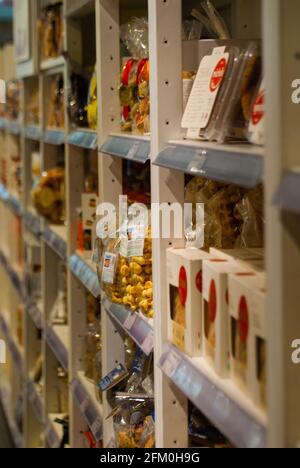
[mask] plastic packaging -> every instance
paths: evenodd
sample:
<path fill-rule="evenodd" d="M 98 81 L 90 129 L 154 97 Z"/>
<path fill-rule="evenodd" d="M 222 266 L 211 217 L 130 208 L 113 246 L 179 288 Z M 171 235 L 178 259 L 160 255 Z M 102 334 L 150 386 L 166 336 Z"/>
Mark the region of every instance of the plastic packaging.
<path fill-rule="evenodd" d="M 36 185 L 34 187 L 32 193 L 33 202 L 36 209 L 39 214 L 47 219 L 54 224 L 63 224 L 65 216 L 65 172 L 63 168 L 55 168 L 43 173 Z"/>
<path fill-rule="evenodd" d="M 29 101 L 27 105 L 26 112 L 26 121 L 27 125 L 39 125 L 40 120 L 39 105 L 39 92 L 37 88 L 33 90 L 32 89 L 30 96 Z"/>
<path fill-rule="evenodd" d="M 141 18 L 133 17 L 128 23 L 124 24 L 121 28 L 121 40 L 124 44 L 129 52 L 131 57 L 138 59 L 145 58 L 149 57 L 149 41 L 148 22 L 146 18 Z"/>
<path fill-rule="evenodd" d="M 48 5 L 42 9 L 40 17 L 38 21 L 38 29 L 40 37 L 41 43 L 41 48 L 42 60 L 46 60 L 51 58 L 55 58 L 62 54 L 64 48 L 63 45 L 64 40 L 63 19 L 63 5 L 61 1 L 57 3 Z"/>
<path fill-rule="evenodd" d="M 62 75 L 58 75 L 52 80 L 50 88 L 50 96 L 48 116 L 47 124 L 48 128 L 64 128 L 65 121 L 64 114 L 64 81 Z"/>
<path fill-rule="evenodd" d="M 259 44 L 255 42 L 250 42 L 247 47 L 226 47 L 226 53 L 229 53 L 224 77 L 220 86 L 220 90 L 208 124 L 205 129 L 201 130 L 200 135 L 208 140 L 223 143 L 227 140 L 243 140 L 247 139 L 247 130 L 250 117 L 250 109 L 253 98 L 261 72 L 261 61 L 260 48 Z M 218 83 L 218 67 L 214 72 L 212 83 Z"/>
<path fill-rule="evenodd" d="M 5 118 L 9 120 L 16 120 L 19 118 L 20 110 L 20 99 L 21 85 L 19 81 L 15 80 L 11 80 L 7 82 L 6 87 L 6 97 L 5 114 Z"/>
<path fill-rule="evenodd" d="M 236 247 L 261 248 L 264 244 L 264 207 L 263 187 L 259 186 L 249 191 L 248 191 L 236 206 L 235 213 L 236 218 L 242 220 L 242 224 L 240 230 L 240 235 L 236 243 Z"/>

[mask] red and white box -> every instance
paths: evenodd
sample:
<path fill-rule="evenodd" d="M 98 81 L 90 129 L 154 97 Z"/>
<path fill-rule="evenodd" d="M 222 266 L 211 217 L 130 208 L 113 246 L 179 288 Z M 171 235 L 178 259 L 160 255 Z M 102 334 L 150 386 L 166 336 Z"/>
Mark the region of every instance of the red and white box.
<path fill-rule="evenodd" d="M 262 408 L 266 409 L 266 367 L 267 363 L 266 342 L 266 275 L 263 273 L 252 273 L 246 275 L 236 274 L 230 275 L 229 282 L 230 322 L 230 341 L 231 377 L 253 400 L 256 404 Z"/>
<path fill-rule="evenodd" d="M 227 378 L 230 374 L 230 356 L 229 352 L 230 348 L 229 343 L 229 302 L 228 279 L 230 274 L 248 272 L 249 268 L 245 264 L 230 260 L 214 258 L 204 262 L 203 269 L 203 354 L 205 358 L 212 366 L 220 377 Z"/>
<path fill-rule="evenodd" d="M 197 249 L 169 249 L 167 252 L 167 275 L 168 317 L 168 340 L 182 351 L 192 357 L 199 357 L 202 353 L 202 320 L 203 262 L 211 258 L 208 253 Z"/>

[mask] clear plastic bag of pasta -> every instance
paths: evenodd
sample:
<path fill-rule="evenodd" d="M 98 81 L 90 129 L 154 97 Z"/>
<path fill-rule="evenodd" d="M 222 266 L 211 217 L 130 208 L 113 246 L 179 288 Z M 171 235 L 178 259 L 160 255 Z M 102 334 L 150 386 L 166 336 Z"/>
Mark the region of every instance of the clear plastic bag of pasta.
<path fill-rule="evenodd" d="M 241 222 L 240 235 L 237 240 L 236 245 L 237 247 L 260 248 L 264 246 L 264 205 L 263 188 L 261 185 L 247 192 L 236 206 L 235 215 Z"/>

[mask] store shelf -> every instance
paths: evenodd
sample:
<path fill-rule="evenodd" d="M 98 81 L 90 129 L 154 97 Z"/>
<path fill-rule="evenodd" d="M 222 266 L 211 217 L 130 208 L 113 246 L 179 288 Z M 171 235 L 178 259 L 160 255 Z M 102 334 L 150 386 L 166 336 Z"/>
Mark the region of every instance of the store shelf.
<path fill-rule="evenodd" d="M 68 144 L 82 148 L 92 150 L 96 150 L 97 148 L 97 132 L 96 132 L 89 130 L 78 129 L 78 130 L 73 132 L 68 136 L 67 140 Z"/>
<path fill-rule="evenodd" d="M 69 266 L 71 271 L 77 278 L 96 299 L 100 296 L 100 292 L 99 281 L 96 269 L 94 265 L 91 260 L 84 259 L 81 255 L 77 253 L 77 254 L 73 255 L 69 260 Z"/>
<path fill-rule="evenodd" d="M 192 141 L 174 141 L 169 142 L 167 147 L 159 154 L 154 162 L 155 165 L 183 172 L 190 175 L 201 176 L 211 179 L 218 180 L 223 182 L 236 184 L 248 188 L 252 188 L 263 181 L 263 167 L 264 163 L 263 154 L 263 148 L 258 147 L 248 144 L 241 144 L 219 145 L 215 143 Z"/>
<path fill-rule="evenodd" d="M 63 56 L 58 56 L 60 57 L 52 58 L 42 61 L 40 67 L 42 71 L 56 71 L 56 69 L 58 69 L 63 68 L 65 64 L 65 60 Z"/>
<path fill-rule="evenodd" d="M 48 246 L 65 262 L 67 258 L 67 228 L 64 226 L 54 226 L 54 225 L 45 229 L 42 235 L 43 239 Z"/>
<path fill-rule="evenodd" d="M 41 234 L 42 230 L 42 220 L 39 216 L 34 213 L 30 211 L 26 211 L 23 215 L 23 222 L 26 228 L 37 238 L 39 238 Z"/>
<path fill-rule="evenodd" d="M 159 362 L 159 366 L 165 374 L 209 419 L 211 422 L 239 448 L 264 448 L 266 445 L 266 431 L 267 423 L 265 414 L 257 408 L 233 382 L 229 380 L 220 379 L 205 361 L 203 358 L 191 359 L 170 344 L 165 346 L 164 352 Z"/>
<path fill-rule="evenodd" d="M 4 253 L 0 250 L 0 265 L 2 266 L 11 282 L 11 283 L 18 294 L 21 301 L 24 302 L 25 300 L 25 296 L 24 285 L 22 280 L 21 273 L 20 269 L 17 268 L 10 265 L 10 264 Z"/>
<path fill-rule="evenodd" d="M 71 384 L 71 390 L 75 400 L 97 442 L 102 439 L 102 425 L 103 417 L 102 406 L 99 402 L 96 397 L 96 388 L 94 383 L 88 380 L 85 376 L 83 372 L 78 372 L 77 378 L 74 378 Z"/>
<path fill-rule="evenodd" d="M 14 364 L 20 373 L 22 375 L 23 375 L 24 369 L 24 359 L 23 352 L 20 347 L 15 340 L 11 333 L 10 327 L 9 326 L 4 316 L 0 314 L 0 328 L 4 337 L 7 346 L 12 358 L 12 360 Z"/>
<path fill-rule="evenodd" d="M 151 322 L 146 320 L 143 316 L 132 312 L 124 306 L 117 304 L 115 304 L 110 301 L 103 295 L 102 303 L 103 307 L 113 320 L 115 320 L 120 327 L 129 335 L 148 357 L 153 352 L 154 344 L 154 334 L 153 327 Z"/>
<path fill-rule="evenodd" d="M 49 446 L 52 449 L 58 449 L 60 448 L 63 437 L 63 427 L 54 421 L 57 419 L 62 419 L 66 415 L 62 414 L 49 414 L 48 416 L 48 420 L 45 431 L 45 435 Z"/>
<path fill-rule="evenodd" d="M 44 418 L 43 417 L 43 403 L 42 398 L 39 392 L 38 391 L 36 384 L 30 379 L 29 378 L 26 384 L 27 395 L 35 414 L 37 418 L 40 423 L 43 423 Z"/>
<path fill-rule="evenodd" d="M 87 15 L 91 13 L 95 10 L 95 4 L 94 0 L 75 0 L 71 3 L 73 3 L 72 7 L 69 8 L 66 12 L 65 17 L 68 18 L 79 18 Z"/>
<path fill-rule="evenodd" d="M 111 134 L 111 135 L 101 148 L 100 151 L 101 153 L 114 156 L 136 162 L 144 164 L 149 160 L 151 151 L 150 138 L 151 137 L 122 134 Z"/>
<path fill-rule="evenodd" d="M 19 136 L 21 133 L 21 126 L 19 121 L 14 121 L 6 120 L 5 124 L 5 128 L 7 132 L 8 133 L 15 136 Z"/>
<path fill-rule="evenodd" d="M 52 350 L 57 359 L 66 371 L 68 371 L 68 363 L 69 359 L 68 355 L 69 331 L 69 327 L 65 325 L 56 325 L 52 326 L 47 326 L 45 330 L 45 337 L 47 342 L 49 346 Z"/>
<path fill-rule="evenodd" d="M 36 126 L 27 126 L 25 129 L 25 137 L 30 140 L 36 141 L 40 141 L 42 137 L 42 132 L 40 127 Z"/>
<path fill-rule="evenodd" d="M 12 438 L 14 442 L 15 448 L 21 449 L 24 448 L 24 442 L 23 437 L 17 426 L 17 425 L 11 415 L 10 408 L 10 396 L 9 391 L 5 388 L 1 388 L 0 391 L 0 399 L 2 406 L 7 422 Z"/>
<path fill-rule="evenodd" d="M 291 212 L 291 213 L 300 214 L 300 169 L 295 167 L 295 170 L 287 172 L 284 175 L 282 181 L 274 198 L 274 203 L 278 206 L 283 210 Z"/>
<path fill-rule="evenodd" d="M 27 303 L 25 305 L 25 309 L 30 316 L 35 325 L 39 330 L 43 330 L 43 321 L 41 309 L 39 305 L 40 304 L 30 303 L 28 300 Z"/>
<path fill-rule="evenodd" d="M 56 146 L 61 146 L 65 144 L 65 132 L 64 130 L 54 129 L 48 129 L 44 132 L 43 139 L 44 143 Z"/>
<path fill-rule="evenodd" d="M 8 191 L 7 190 L 3 185 L 0 185 L 0 200 L 2 200 L 11 210 L 16 216 L 22 216 L 22 209 L 21 204 L 19 199 Z"/>

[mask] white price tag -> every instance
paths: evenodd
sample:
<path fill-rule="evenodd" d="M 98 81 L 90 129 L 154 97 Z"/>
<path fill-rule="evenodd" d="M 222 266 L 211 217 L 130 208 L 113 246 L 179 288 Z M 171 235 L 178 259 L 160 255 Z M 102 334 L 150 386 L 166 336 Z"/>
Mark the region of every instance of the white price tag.
<path fill-rule="evenodd" d="M 87 409 L 89 405 L 89 399 L 86 397 L 82 402 L 80 405 L 80 409 L 84 414 Z"/>
<path fill-rule="evenodd" d="M 98 437 L 101 430 L 102 425 L 100 420 L 97 418 L 94 422 L 91 427 L 91 430 L 95 437 Z"/>
<path fill-rule="evenodd" d="M 124 323 L 124 326 L 126 330 L 130 331 L 132 328 L 137 318 L 136 314 L 131 314 L 130 312 L 130 314 Z"/>
<path fill-rule="evenodd" d="M 170 351 L 163 365 L 163 370 L 168 377 L 171 379 L 177 369 L 181 361 L 181 359 L 175 352 L 171 351 Z"/>
<path fill-rule="evenodd" d="M 6 85 L 4 80 L 0 80 L 0 104 L 5 104 L 6 102 Z"/>
<path fill-rule="evenodd" d="M 152 332 L 150 332 L 146 338 L 142 345 L 142 351 L 147 355 L 148 355 L 153 351 L 154 345 L 154 336 Z"/>

